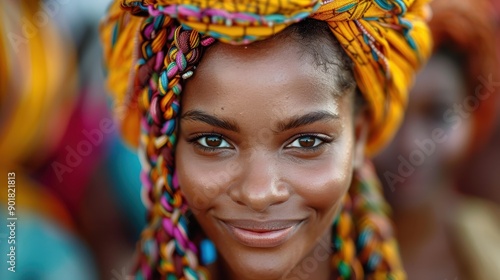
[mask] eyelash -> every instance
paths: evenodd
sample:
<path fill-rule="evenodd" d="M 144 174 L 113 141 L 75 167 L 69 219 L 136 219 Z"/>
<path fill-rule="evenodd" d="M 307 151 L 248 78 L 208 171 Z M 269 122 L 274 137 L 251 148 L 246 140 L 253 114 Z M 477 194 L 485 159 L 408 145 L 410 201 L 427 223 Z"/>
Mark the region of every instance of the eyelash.
<path fill-rule="evenodd" d="M 334 141 L 334 139 L 320 134 L 300 134 L 293 137 L 293 141 L 290 141 L 286 146 L 285 144 L 285 148 L 290 149 L 297 149 L 309 152 L 314 152 L 322 148 L 326 144 L 328 144 Z M 222 148 L 213 148 L 202 145 L 198 142 L 201 138 L 206 137 L 219 137 L 224 141 L 229 142 L 222 134 L 216 133 L 201 133 L 193 136 L 187 140 L 187 142 L 194 145 L 205 152 L 213 153 L 227 148 L 226 147 Z M 310 137 L 314 139 L 318 139 L 322 142 L 317 145 L 312 147 L 287 147 L 299 139 L 306 137 Z"/>
<path fill-rule="evenodd" d="M 285 147 L 289 146 L 300 138 L 309 137 L 322 141 L 321 143 L 315 146 L 311 147 L 299 147 L 301 148 L 295 147 L 291 147 L 288 149 L 296 149 L 305 150 L 308 152 L 314 152 L 322 148 L 326 144 L 333 143 L 334 139 L 321 134 L 309 134 L 305 133 L 307 134 L 300 134 L 295 136 L 292 141 L 289 142 Z"/>
<path fill-rule="evenodd" d="M 195 135 L 188 139 L 187 138 L 187 142 L 195 146 L 205 152 L 215 152 L 219 151 L 223 149 L 228 149 L 226 148 L 213 148 L 204 146 L 197 142 L 202 138 L 205 137 L 219 137 L 224 141 L 228 142 L 225 137 L 221 134 L 215 133 L 200 133 Z"/>

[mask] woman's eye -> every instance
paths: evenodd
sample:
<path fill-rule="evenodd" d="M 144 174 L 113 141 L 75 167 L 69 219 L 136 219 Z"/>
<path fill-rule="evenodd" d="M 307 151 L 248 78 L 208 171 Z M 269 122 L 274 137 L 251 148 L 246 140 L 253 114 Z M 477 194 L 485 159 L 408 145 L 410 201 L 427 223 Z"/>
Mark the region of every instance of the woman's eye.
<path fill-rule="evenodd" d="M 318 146 L 325 142 L 324 141 L 314 136 L 301 136 L 288 145 L 287 148 L 313 148 Z"/>
<path fill-rule="evenodd" d="M 219 135 L 208 135 L 206 136 L 202 136 L 197 139 L 197 143 L 202 146 L 208 148 L 231 148 L 231 145 Z"/>

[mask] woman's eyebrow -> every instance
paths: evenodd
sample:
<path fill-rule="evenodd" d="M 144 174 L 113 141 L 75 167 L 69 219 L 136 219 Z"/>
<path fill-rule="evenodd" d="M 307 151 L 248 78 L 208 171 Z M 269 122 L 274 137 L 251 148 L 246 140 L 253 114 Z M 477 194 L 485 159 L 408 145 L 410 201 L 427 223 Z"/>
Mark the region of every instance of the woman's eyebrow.
<path fill-rule="evenodd" d="M 239 126 L 233 122 L 228 120 L 221 119 L 211 115 L 199 110 L 189 110 L 182 115 L 181 118 L 182 119 L 190 121 L 200 121 L 213 126 L 232 131 L 237 132 L 241 131 L 240 130 Z"/>
<path fill-rule="evenodd" d="M 339 119 L 339 115 L 326 111 L 319 111 L 315 112 L 308 113 L 304 115 L 293 117 L 287 120 L 278 122 L 276 126 L 277 128 L 277 133 L 284 132 L 284 131 L 296 128 L 317 122 L 322 121 L 334 120 Z"/>

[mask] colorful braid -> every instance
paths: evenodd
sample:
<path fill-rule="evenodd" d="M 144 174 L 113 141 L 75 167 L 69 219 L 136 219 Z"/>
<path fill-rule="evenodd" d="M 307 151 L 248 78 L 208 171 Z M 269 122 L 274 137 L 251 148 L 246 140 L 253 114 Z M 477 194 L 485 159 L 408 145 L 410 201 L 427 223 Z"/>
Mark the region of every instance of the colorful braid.
<path fill-rule="evenodd" d="M 143 113 L 141 125 L 141 136 L 139 150 L 143 168 L 141 176 L 145 203 L 149 208 L 147 228 L 143 231 L 139 245 L 139 259 L 136 268 L 138 279 L 151 279 L 161 275 L 169 279 L 208 279 L 205 271 L 199 267 L 197 254 L 199 250 L 188 236 L 187 206 L 174 176 L 174 150 L 177 135 L 176 130 L 180 105 L 180 95 L 182 91 L 183 79 L 192 74 L 192 71 L 199 61 L 204 48 L 213 43 L 214 39 L 202 36 L 196 31 L 187 29 L 171 18 L 162 16 L 146 18 L 141 27 L 142 34 L 141 55 L 138 61 L 136 86 L 142 88 L 138 101 Z"/>
<path fill-rule="evenodd" d="M 356 170 L 348 194 L 344 198 L 341 212 L 333 224 L 332 237 L 332 246 L 334 253 L 331 264 L 336 268 L 340 279 L 406 279 L 399 256 L 397 243 L 393 231 L 393 227 L 388 217 L 389 207 L 386 203 L 381 193 L 381 185 L 370 162 L 366 161 L 362 167 Z"/>

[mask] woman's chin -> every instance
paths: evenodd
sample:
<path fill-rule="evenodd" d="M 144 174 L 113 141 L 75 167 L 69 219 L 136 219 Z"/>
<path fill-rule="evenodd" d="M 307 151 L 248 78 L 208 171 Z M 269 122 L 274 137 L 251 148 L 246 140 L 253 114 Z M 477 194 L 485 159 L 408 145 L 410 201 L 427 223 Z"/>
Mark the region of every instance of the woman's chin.
<path fill-rule="evenodd" d="M 291 261 L 287 261 L 286 256 L 281 255 L 271 256 L 263 256 L 259 254 L 246 256 L 240 256 L 237 260 L 233 258 L 230 262 L 229 268 L 233 275 L 233 279 L 250 280 L 263 280 L 286 279 L 286 277 L 294 266 Z"/>

